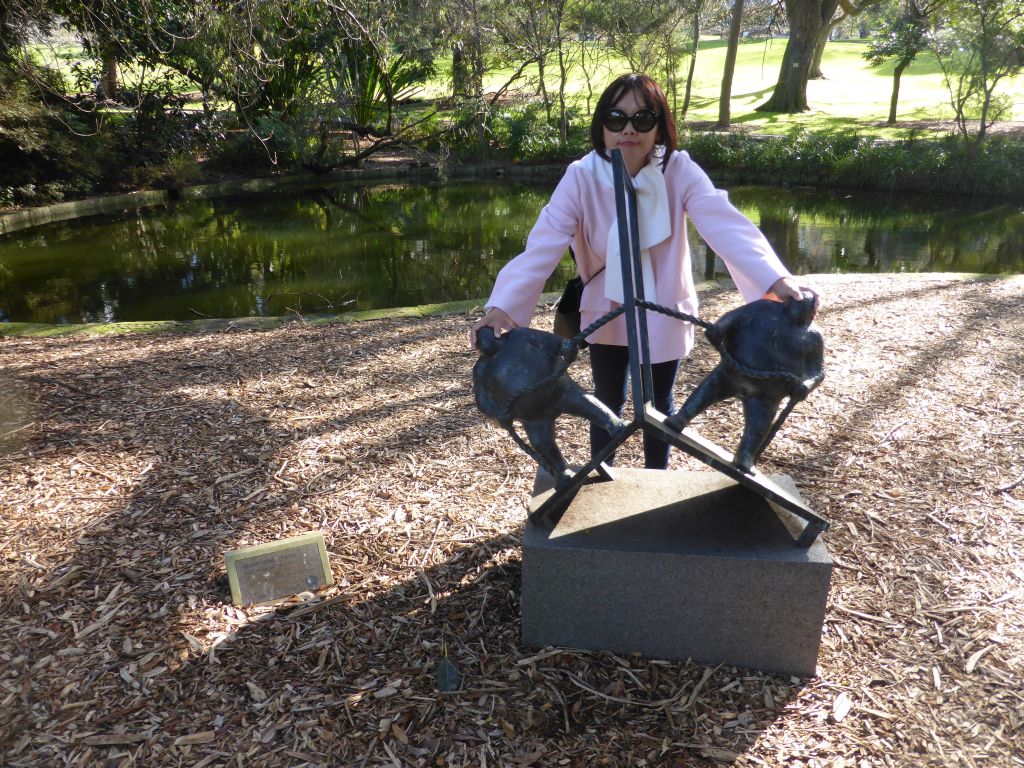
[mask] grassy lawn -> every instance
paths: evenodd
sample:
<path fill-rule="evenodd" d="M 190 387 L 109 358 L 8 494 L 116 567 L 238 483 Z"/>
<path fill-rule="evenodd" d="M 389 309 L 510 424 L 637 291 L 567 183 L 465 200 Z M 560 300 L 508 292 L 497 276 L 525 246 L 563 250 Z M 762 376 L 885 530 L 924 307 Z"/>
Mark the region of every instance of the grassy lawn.
<path fill-rule="evenodd" d="M 786 130 L 796 124 L 813 131 L 848 129 L 854 127 L 877 131 L 875 124 L 887 118 L 892 85 L 892 64 L 872 68 L 862 57 L 868 46 L 865 41 L 834 41 L 826 49 L 822 67 L 825 78 L 808 83 L 808 101 L 812 111 L 799 115 L 760 114 L 754 110 L 769 97 L 777 78 L 786 40 L 773 39 L 743 44 L 739 50 L 733 88 L 732 113 L 734 123 L 767 131 Z M 934 57 L 924 53 L 902 76 L 898 120 L 950 120 L 952 114 L 942 74 Z M 719 89 L 725 54 L 725 43 L 711 40 L 699 51 L 695 87 L 698 99 L 688 116 L 691 120 L 717 120 Z M 1020 102 L 1023 83 L 1019 77 L 1015 85 L 1016 101 Z M 1024 109 L 1018 108 L 1016 119 L 1024 119 Z M 881 133 L 892 133 L 891 129 L 881 129 Z"/>
<path fill-rule="evenodd" d="M 859 40 L 831 42 L 826 48 L 822 66 L 825 79 L 809 82 L 808 90 L 809 112 L 799 115 L 767 114 L 756 112 L 755 108 L 766 101 L 775 85 L 787 40 L 783 38 L 745 42 L 739 48 L 733 86 L 732 122 L 761 132 L 787 132 L 796 125 L 815 132 L 855 129 L 876 135 L 893 137 L 905 134 L 908 127 L 885 128 L 878 125 L 887 118 L 892 86 L 892 64 L 872 68 L 862 57 L 869 44 Z M 925 52 L 903 75 L 899 102 L 898 121 L 947 120 L 953 118 L 948 94 L 938 62 Z M 727 43 L 716 38 L 701 43 L 698 55 L 693 95 L 687 121 L 717 120 L 719 93 Z M 1024 75 L 1002 84 L 997 92 L 1008 94 L 1015 105 L 1009 119 L 1024 120 Z M 611 61 L 595 79 L 597 93 L 611 77 L 628 69 L 623 61 Z M 489 89 L 499 88 L 511 70 L 492 74 L 486 84 Z M 577 74 L 569 84 L 580 96 L 585 88 L 583 74 Z M 551 79 L 550 88 L 557 88 L 557 82 Z"/>
<path fill-rule="evenodd" d="M 816 132 L 856 129 L 863 133 L 891 137 L 905 135 L 910 125 L 891 128 L 880 126 L 887 116 L 892 84 L 892 64 L 871 68 L 863 58 L 868 42 L 857 40 L 833 41 L 826 49 L 822 67 L 826 79 L 811 81 L 808 87 L 809 112 L 799 115 L 765 114 L 754 110 L 772 94 L 787 41 L 783 37 L 740 44 L 733 86 L 732 123 L 760 132 L 784 133 L 797 126 Z M 902 77 L 898 121 L 951 120 L 948 92 L 936 59 L 924 52 Z M 688 121 L 717 121 L 719 91 L 726 50 L 725 41 L 713 38 L 701 42 Z M 84 50 L 64 40 L 59 46 L 41 45 L 34 50 L 39 58 L 58 68 L 70 83 L 72 62 L 84 60 Z M 1009 96 L 1013 106 L 1008 119 L 1024 121 L 1024 74 L 1002 84 L 996 92 Z M 592 76 L 596 97 L 611 78 L 628 69 L 624 61 L 612 58 L 601 64 Z M 423 88 L 423 97 L 444 96 L 449 90 L 449 59 L 438 59 L 438 76 Z M 571 96 L 585 112 L 586 79 L 578 68 L 572 74 L 569 85 Z M 509 68 L 490 72 L 484 85 L 489 92 L 501 87 L 513 71 Z M 553 95 L 557 86 L 557 68 L 553 61 L 548 68 L 548 85 Z M 136 82 L 139 73 L 129 65 L 122 69 L 127 82 Z M 528 79 L 536 80 L 536 67 L 526 71 Z M 529 90 L 532 86 L 521 81 L 513 87 Z M 182 82 L 182 89 L 189 90 L 191 86 Z"/>

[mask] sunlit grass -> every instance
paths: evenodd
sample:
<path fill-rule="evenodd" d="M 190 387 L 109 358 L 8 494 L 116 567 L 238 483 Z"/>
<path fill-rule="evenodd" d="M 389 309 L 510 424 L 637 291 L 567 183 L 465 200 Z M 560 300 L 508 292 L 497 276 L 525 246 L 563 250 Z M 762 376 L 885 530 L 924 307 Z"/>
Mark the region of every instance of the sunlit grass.
<path fill-rule="evenodd" d="M 902 137 L 911 129 L 910 122 L 952 119 L 949 97 L 938 63 L 930 53 L 922 53 L 903 75 L 896 128 L 883 126 L 888 114 L 893 64 L 872 67 L 862 58 L 869 42 L 860 40 L 829 42 L 821 68 L 826 78 L 808 83 L 809 112 L 797 115 L 758 113 L 755 108 L 766 101 L 773 90 L 787 41 L 783 37 L 745 42 L 740 45 L 732 91 L 732 124 L 763 133 L 786 133 L 798 127 L 811 132 L 855 131 L 883 137 Z M 693 93 L 687 122 L 717 121 L 719 94 L 726 50 L 725 41 L 715 38 L 702 41 L 698 54 Z M 81 46 L 67 40 L 34 46 L 32 52 L 40 60 L 58 69 L 70 86 L 73 80 L 71 67 L 74 62 L 88 63 L 88 58 Z M 437 59 L 437 75 L 418 92 L 421 98 L 441 98 L 450 92 L 450 60 L 444 57 Z M 611 78 L 629 69 L 623 60 L 606 56 L 590 75 L 595 98 Z M 997 91 L 1008 96 L 1013 105 L 1007 119 L 1024 121 L 1024 75 L 1004 82 Z M 568 97 L 580 112 L 587 112 L 585 75 L 578 66 L 572 70 L 568 84 Z M 532 66 L 514 86 L 512 91 L 530 98 L 536 92 L 537 68 Z M 506 82 L 515 69 L 510 67 L 490 71 L 485 82 L 485 91 L 494 92 Z M 557 87 L 557 67 L 553 60 L 547 67 L 548 93 L 554 97 Z M 129 64 L 122 69 L 126 82 L 136 82 L 141 72 Z"/>
<path fill-rule="evenodd" d="M 809 112 L 797 115 L 759 113 L 755 109 L 769 98 L 777 80 L 787 40 L 783 38 L 744 42 L 739 47 L 732 89 L 731 116 L 733 124 L 766 133 L 786 133 L 797 127 L 813 132 L 856 131 L 883 137 L 902 137 L 912 128 L 899 122 L 949 120 L 953 115 L 941 70 L 933 55 L 925 52 L 903 73 L 896 128 L 883 126 L 888 115 L 892 86 L 893 64 L 871 67 L 863 57 L 869 41 L 835 41 L 828 44 L 822 63 L 824 79 L 811 81 L 808 85 Z M 694 122 L 717 121 L 721 80 L 726 51 L 725 41 L 717 39 L 702 41 L 698 54 L 691 105 L 685 120 Z M 1024 76 L 1018 76 L 1000 86 L 999 92 L 1007 94 L 1015 105 L 1007 119 L 1024 120 Z M 623 61 L 609 60 L 594 79 L 597 94 L 611 78 L 627 69 Z M 489 89 L 497 89 L 512 72 L 507 70 L 492 74 L 485 85 Z M 583 75 L 577 71 L 569 83 L 577 98 L 585 90 Z M 555 88 L 557 84 L 549 69 L 549 88 Z M 527 74 L 536 78 L 536 70 Z"/>

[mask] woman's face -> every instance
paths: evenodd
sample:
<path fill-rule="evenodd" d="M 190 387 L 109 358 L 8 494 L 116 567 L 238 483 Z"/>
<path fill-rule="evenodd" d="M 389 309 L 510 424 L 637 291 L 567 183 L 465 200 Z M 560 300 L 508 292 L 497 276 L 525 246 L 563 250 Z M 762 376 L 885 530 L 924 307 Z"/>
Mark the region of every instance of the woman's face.
<path fill-rule="evenodd" d="M 628 170 L 634 177 L 647 164 L 655 144 L 658 132 L 657 127 L 645 133 L 637 132 L 630 120 L 621 131 L 616 132 L 610 131 L 606 126 L 602 130 L 606 149 L 609 153 L 616 148 L 621 150 Z M 638 100 L 636 94 L 631 90 L 627 90 L 611 107 L 623 111 L 627 116 L 631 116 L 641 109 L 650 108 L 646 104 Z"/>

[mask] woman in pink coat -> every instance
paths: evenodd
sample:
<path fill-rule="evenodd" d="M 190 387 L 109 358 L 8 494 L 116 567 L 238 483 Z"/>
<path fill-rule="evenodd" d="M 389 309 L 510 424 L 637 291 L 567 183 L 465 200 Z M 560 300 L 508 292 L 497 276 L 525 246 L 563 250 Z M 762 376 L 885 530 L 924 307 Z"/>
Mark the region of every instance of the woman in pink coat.
<path fill-rule="evenodd" d="M 704 171 L 685 152 L 676 150 L 676 126 L 661 87 L 644 74 L 621 75 L 607 87 L 597 103 L 591 126 L 592 152 L 570 165 L 533 227 L 523 252 L 501 269 L 483 315 L 472 327 L 472 340 L 480 327 L 491 326 L 498 333 L 529 324 L 544 285 L 571 244 L 585 286 L 581 301 L 581 326 L 586 327 L 623 301 L 610 151 L 620 149 L 636 189 L 646 299 L 695 316 L 698 310 L 687 233 L 687 216 L 714 252 L 722 258 L 745 300 L 801 298 L 803 290 L 782 264 L 759 229 L 730 203 L 725 192 L 716 189 Z M 647 312 L 655 406 L 668 416 L 674 412 L 673 387 L 680 360 L 688 354 L 694 343 L 694 326 L 659 313 Z M 596 397 L 620 414 L 627 395 L 628 358 L 625 318 L 620 316 L 588 337 Z M 666 468 L 670 445 L 644 433 L 645 467 Z M 591 425 L 591 451 L 597 452 L 611 439 L 605 431 Z"/>

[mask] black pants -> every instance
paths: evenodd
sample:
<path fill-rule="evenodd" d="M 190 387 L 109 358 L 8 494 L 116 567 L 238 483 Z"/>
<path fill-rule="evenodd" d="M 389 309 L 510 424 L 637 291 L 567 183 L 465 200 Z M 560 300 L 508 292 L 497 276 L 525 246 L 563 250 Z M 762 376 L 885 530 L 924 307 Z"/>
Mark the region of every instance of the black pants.
<path fill-rule="evenodd" d="M 627 387 L 629 367 L 628 348 L 624 346 L 593 344 L 589 347 L 592 372 L 595 389 L 595 396 L 620 416 L 627 397 Z M 673 415 L 674 409 L 673 388 L 679 365 L 679 360 L 652 364 L 652 380 L 654 392 L 654 406 L 665 415 Z M 670 444 L 644 431 L 643 442 L 646 469 L 667 469 Z M 609 443 L 611 438 L 608 432 L 591 424 L 590 429 L 591 456 L 595 454 Z M 607 461 L 611 463 L 614 458 L 613 454 Z"/>

